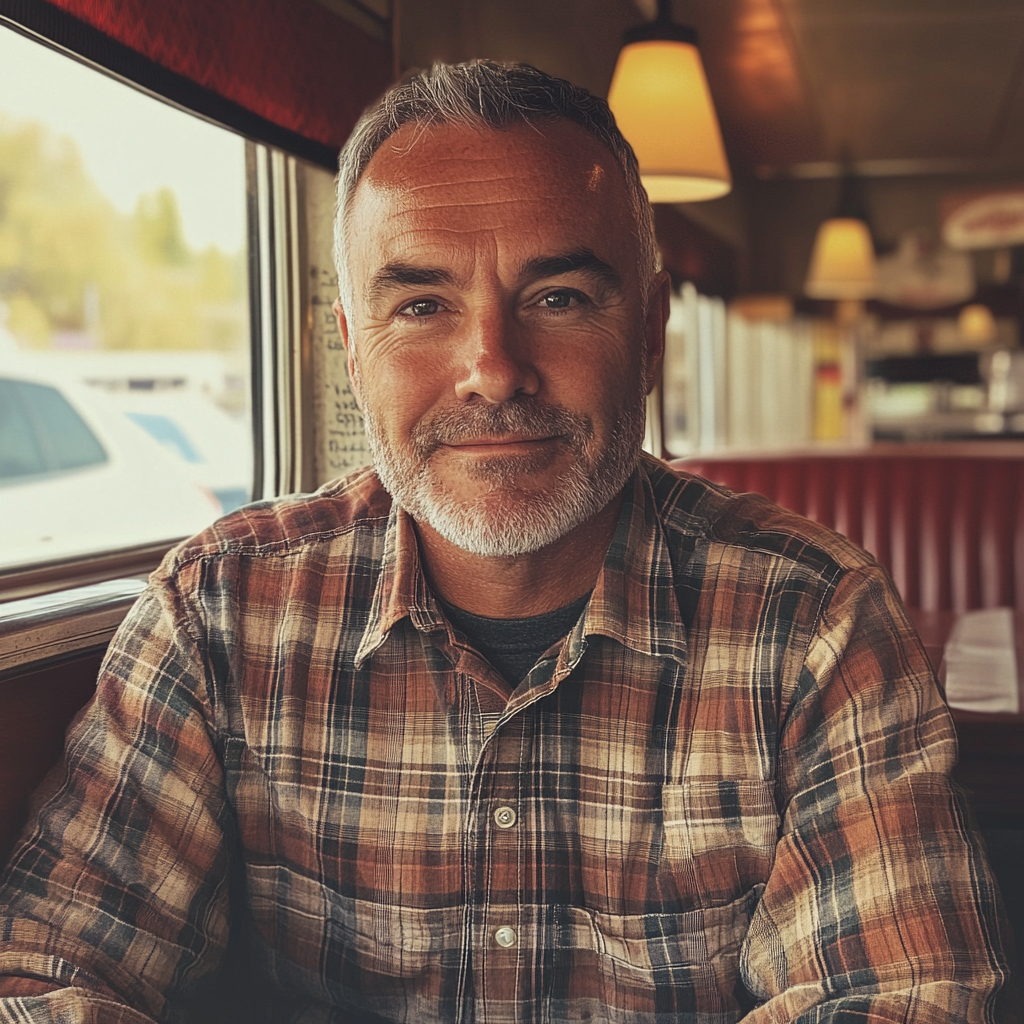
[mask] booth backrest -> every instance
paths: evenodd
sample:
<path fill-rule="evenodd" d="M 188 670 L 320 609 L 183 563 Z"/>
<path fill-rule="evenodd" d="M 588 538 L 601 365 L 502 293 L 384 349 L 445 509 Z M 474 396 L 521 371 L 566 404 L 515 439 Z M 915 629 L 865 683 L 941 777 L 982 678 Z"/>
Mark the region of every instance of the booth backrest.
<path fill-rule="evenodd" d="M 759 456 L 718 455 L 674 460 L 673 465 L 739 492 L 753 491 L 840 532 L 873 554 L 889 571 L 907 606 L 933 610 L 1012 606 L 1024 608 L 1024 444 L 990 445 L 880 446 L 852 451 Z"/>

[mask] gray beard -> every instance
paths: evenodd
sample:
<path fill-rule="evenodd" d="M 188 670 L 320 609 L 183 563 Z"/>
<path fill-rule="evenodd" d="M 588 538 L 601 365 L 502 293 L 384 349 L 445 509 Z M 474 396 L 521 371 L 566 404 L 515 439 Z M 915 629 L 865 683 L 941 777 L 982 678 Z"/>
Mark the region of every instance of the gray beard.
<path fill-rule="evenodd" d="M 515 397 L 499 405 L 469 405 L 436 413 L 419 422 L 411 433 L 409 449 L 395 450 L 381 429 L 373 408 L 363 408 L 368 444 L 378 476 L 397 504 L 419 522 L 427 524 L 452 544 L 472 554 L 489 557 L 518 557 L 548 546 L 599 513 L 623 487 L 639 459 L 645 426 L 646 388 L 619 418 L 609 444 L 594 454 L 587 453 L 594 427 L 590 418 L 528 397 Z M 568 471 L 547 491 L 531 493 L 515 489 L 519 477 L 544 468 L 558 455 L 550 449 L 535 454 L 505 455 L 477 461 L 471 477 L 489 487 L 485 493 L 471 500 L 462 499 L 442 484 L 431 463 L 431 457 L 442 445 L 467 439 L 511 434 L 521 436 L 556 436 L 576 455 Z"/>

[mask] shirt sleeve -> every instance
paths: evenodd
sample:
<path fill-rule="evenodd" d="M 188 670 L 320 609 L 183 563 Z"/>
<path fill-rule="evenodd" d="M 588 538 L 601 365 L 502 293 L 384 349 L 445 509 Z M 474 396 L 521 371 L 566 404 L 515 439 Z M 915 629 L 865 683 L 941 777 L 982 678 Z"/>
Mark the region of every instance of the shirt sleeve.
<path fill-rule="evenodd" d="M 68 731 L 63 764 L 51 782 L 52 791 L 21 838 L 0 880 L 0 997 L 0 1022 L 138 1022 L 176 1017 L 175 998 L 186 1000 L 219 968 L 227 945 L 230 814 L 224 797 L 222 768 L 215 749 L 205 670 L 195 644 L 181 624 L 172 590 L 152 584 L 130 613 L 111 644 L 99 677 L 96 696 Z"/>
<path fill-rule="evenodd" d="M 877 567 L 854 570 L 842 578 L 821 619 L 792 692 L 784 697 L 778 781 L 782 826 L 774 865 L 740 956 L 744 983 L 763 1003 L 746 1018 L 746 1024 L 861 1022 L 873 1024 L 959 1024 L 992 1021 L 996 994 L 1006 977 L 1000 899 L 980 844 L 948 775 L 956 759 L 955 732 L 919 640 L 889 580 Z"/>

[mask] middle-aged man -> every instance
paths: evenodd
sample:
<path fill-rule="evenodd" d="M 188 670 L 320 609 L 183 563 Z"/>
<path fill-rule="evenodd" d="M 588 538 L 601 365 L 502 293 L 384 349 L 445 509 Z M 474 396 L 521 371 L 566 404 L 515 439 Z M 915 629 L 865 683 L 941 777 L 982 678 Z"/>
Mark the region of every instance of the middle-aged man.
<path fill-rule="evenodd" d="M 901 604 L 875 561 L 836 535 L 752 496 L 737 497 L 640 454 L 646 396 L 660 364 L 669 285 L 656 268 L 650 213 L 633 158 L 602 101 L 531 68 L 483 63 L 437 67 L 394 88 L 361 121 L 341 160 L 337 245 L 341 288 L 338 316 L 377 471 L 362 471 L 315 494 L 241 509 L 170 554 L 112 645 L 93 705 L 69 734 L 65 765 L 15 852 L 0 892 L 0 1019 L 11 1022 L 184 1020 L 226 962 L 245 985 L 230 997 L 242 1020 L 494 1024 L 509 1022 L 941 1024 L 988 1021 L 1005 972 L 994 883 L 947 778 L 956 750 L 949 717 Z"/>

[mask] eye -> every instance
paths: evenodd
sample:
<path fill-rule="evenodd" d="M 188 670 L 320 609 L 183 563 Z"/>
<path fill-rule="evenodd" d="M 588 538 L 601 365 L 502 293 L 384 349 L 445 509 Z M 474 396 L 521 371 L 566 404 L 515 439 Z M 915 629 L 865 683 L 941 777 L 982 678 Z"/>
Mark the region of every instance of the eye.
<path fill-rule="evenodd" d="M 436 300 L 422 299 L 412 301 L 399 310 L 400 315 L 415 317 L 422 317 L 434 315 L 440 310 L 440 305 Z"/>
<path fill-rule="evenodd" d="M 574 305 L 579 305 L 586 301 L 582 294 L 572 289 L 560 289 L 548 293 L 539 300 L 538 305 L 545 309 L 558 311 L 569 309 Z"/>

